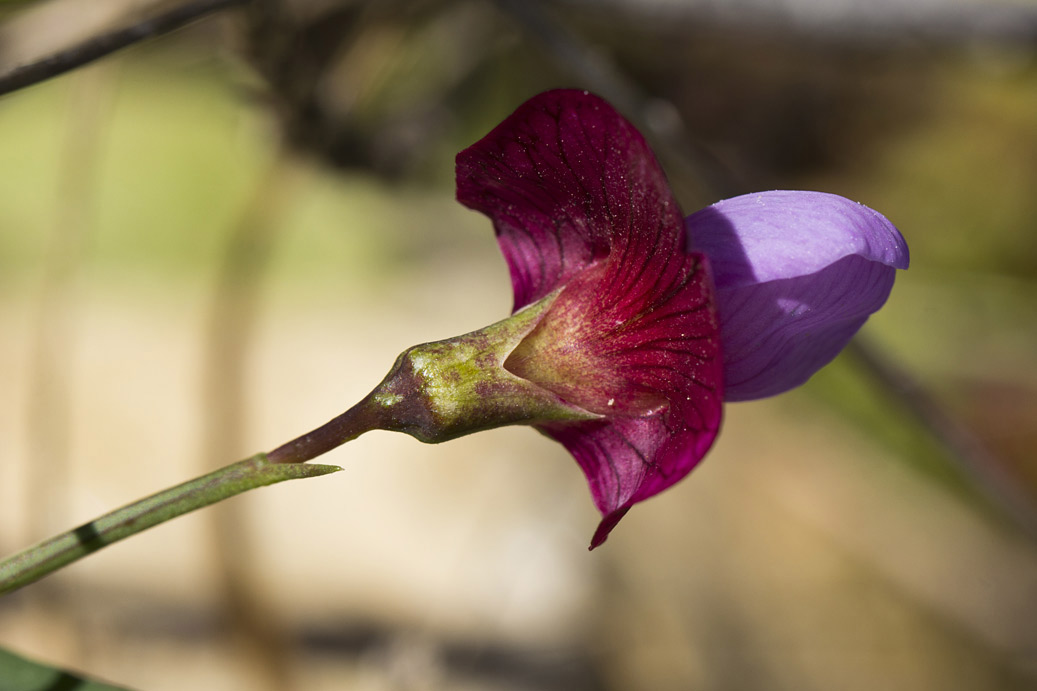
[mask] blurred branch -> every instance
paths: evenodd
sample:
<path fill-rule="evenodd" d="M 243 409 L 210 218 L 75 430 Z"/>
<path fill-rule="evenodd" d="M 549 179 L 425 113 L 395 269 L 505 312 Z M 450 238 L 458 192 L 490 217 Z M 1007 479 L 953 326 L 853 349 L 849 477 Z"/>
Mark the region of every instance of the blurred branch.
<path fill-rule="evenodd" d="M 637 126 L 648 132 L 664 158 L 677 160 L 692 178 L 703 185 L 710 198 L 702 203 L 750 191 L 754 186 L 741 179 L 690 137 L 677 109 L 670 102 L 644 94 L 615 61 L 571 31 L 538 4 L 515 0 L 496 0 L 496 4 L 520 23 L 528 33 L 540 41 L 561 68 L 570 72 L 581 84 L 593 89 L 626 113 Z M 967 424 L 953 415 L 934 397 L 878 347 L 857 337 L 850 345 L 850 352 L 864 365 L 867 372 L 887 393 L 901 402 L 945 450 L 949 459 L 983 491 L 986 497 L 1032 537 L 1037 539 L 1037 510 L 1004 471 L 1005 466 L 970 430 Z"/>
<path fill-rule="evenodd" d="M 96 36 L 76 45 L 34 62 L 16 67 L 5 74 L 0 75 L 0 96 L 44 81 L 83 66 L 119 50 L 152 37 L 172 32 L 208 14 L 235 6 L 247 4 L 250 0 L 197 0 L 129 26 Z"/>
<path fill-rule="evenodd" d="M 905 369 L 858 335 L 847 347 L 847 352 L 894 398 L 941 444 L 950 457 L 957 460 L 959 469 L 1033 538 L 1037 541 L 1037 513 L 1032 502 L 1008 473 L 1004 462 L 997 458 L 966 424 L 952 415 Z"/>

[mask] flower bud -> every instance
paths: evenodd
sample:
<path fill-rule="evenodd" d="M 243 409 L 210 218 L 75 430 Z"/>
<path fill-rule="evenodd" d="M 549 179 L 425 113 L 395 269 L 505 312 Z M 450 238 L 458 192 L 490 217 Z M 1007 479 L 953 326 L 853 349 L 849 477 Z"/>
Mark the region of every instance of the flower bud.
<path fill-rule="evenodd" d="M 535 425 L 556 422 L 595 420 L 600 416 L 563 400 L 557 394 L 505 369 L 504 362 L 536 325 L 557 297 L 556 292 L 507 318 L 485 328 L 458 337 L 412 347 L 400 355 L 389 374 L 368 398 L 369 404 L 377 407 L 385 429 L 407 433 L 425 443 L 438 443 L 478 431 L 514 424 Z"/>

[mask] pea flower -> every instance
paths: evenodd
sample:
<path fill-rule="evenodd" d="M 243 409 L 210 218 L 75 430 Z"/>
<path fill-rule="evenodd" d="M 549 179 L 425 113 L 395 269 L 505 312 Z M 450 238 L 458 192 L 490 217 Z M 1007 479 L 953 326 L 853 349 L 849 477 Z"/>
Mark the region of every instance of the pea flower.
<path fill-rule="evenodd" d="M 537 95 L 457 158 L 457 195 L 459 202 L 490 217 L 512 278 L 515 308 L 512 317 L 477 332 L 406 350 L 382 384 L 364 401 L 378 427 L 406 432 L 429 443 L 505 424 L 528 424 L 565 446 L 581 467 L 602 518 L 590 545 L 597 547 L 633 505 L 663 491 L 687 475 L 707 453 L 720 429 L 723 402 L 771 396 L 799 385 L 832 359 L 889 295 L 896 270 L 908 267 L 907 245 L 892 224 L 875 211 L 832 194 L 784 191 L 764 192 L 721 201 L 684 219 L 652 150 L 638 131 L 605 101 L 584 91 L 560 90 Z"/>

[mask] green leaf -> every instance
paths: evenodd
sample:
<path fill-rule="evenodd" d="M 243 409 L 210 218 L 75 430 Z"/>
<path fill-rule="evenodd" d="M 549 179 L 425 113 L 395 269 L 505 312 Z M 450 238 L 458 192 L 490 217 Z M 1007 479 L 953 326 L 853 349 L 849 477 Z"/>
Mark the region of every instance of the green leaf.
<path fill-rule="evenodd" d="M 129 691 L 124 687 L 119 687 L 85 678 L 76 673 L 63 670 L 29 660 L 0 647 L 0 691 Z"/>

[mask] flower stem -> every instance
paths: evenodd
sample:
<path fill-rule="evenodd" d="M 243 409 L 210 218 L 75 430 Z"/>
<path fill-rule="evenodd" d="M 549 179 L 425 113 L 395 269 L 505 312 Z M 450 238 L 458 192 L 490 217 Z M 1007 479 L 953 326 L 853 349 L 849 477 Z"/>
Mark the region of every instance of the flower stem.
<path fill-rule="evenodd" d="M 394 430 L 390 413 L 373 402 L 375 391 L 354 406 L 316 429 L 284 444 L 265 455 L 271 463 L 282 464 L 291 464 L 304 463 L 358 437 L 363 433 L 377 429 Z"/>
<path fill-rule="evenodd" d="M 291 479 L 320 476 L 341 470 L 338 466 L 275 462 L 261 453 L 254 456 L 137 501 L 36 545 L 0 562 L 0 595 L 16 590 L 108 545 L 168 520 L 249 490 Z"/>

